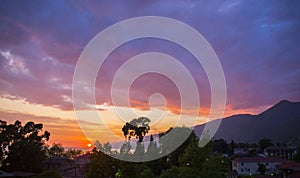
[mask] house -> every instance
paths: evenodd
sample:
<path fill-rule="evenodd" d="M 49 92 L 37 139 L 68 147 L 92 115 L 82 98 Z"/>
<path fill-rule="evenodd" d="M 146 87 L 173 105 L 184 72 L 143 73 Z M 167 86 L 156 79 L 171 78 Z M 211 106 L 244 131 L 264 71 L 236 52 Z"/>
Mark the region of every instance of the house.
<path fill-rule="evenodd" d="M 89 156 L 90 158 L 90 153 L 88 153 L 86 154 L 74 157 L 74 161 L 76 165 L 81 166 L 86 166 L 86 163 L 87 165 L 90 161 Z"/>
<path fill-rule="evenodd" d="M 278 172 L 277 168 L 276 170 L 276 165 L 278 165 L 288 161 L 287 159 L 274 157 L 244 157 L 240 158 L 235 158 L 232 162 L 232 170 L 238 172 L 236 173 L 240 176 L 245 175 L 258 175 L 261 173 L 257 170 L 259 170 L 259 164 L 261 164 L 265 166 L 266 170 L 265 169 L 265 174 L 271 175 L 279 173 Z"/>
<path fill-rule="evenodd" d="M 65 175 L 70 175 L 71 172 L 73 172 L 72 174 L 72 178 L 76 176 L 75 175 L 78 177 L 82 176 L 83 178 L 87 170 L 87 165 L 90 161 L 89 156 L 90 158 L 90 153 L 88 153 L 86 154 L 74 157 L 74 164 L 75 166 L 73 170 L 69 170 L 67 174 L 67 171 Z"/>
<path fill-rule="evenodd" d="M 246 148 L 234 148 L 234 150 L 233 155 L 238 157 L 242 157 L 248 155 L 249 155 L 249 150 Z"/>
<path fill-rule="evenodd" d="M 67 170 L 74 167 L 75 165 L 74 166 L 74 161 L 67 158 L 66 158 L 59 156 L 53 156 L 55 157 L 47 158 L 44 162 L 46 169 L 52 169 L 57 171 L 62 174 Z"/>
<path fill-rule="evenodd" d="M 286 178 L 299 178 L 300 176 L 300 163 L 294 161 L 290 161 L 289 159 L 289 161 L 282 163 L 278 165 L 276 165 L 276 166 L 280 173 L 281 177 Z"/>
<path fill-rule="evenodd" d="M 288 159 L 292 159 L 293 157 L 296 153 L 296 149 L 291 147 L 283 146 L 272 146 L 268 147 L 264 150 L 265 154 L 266 155 L 270 157 L 279 157 Z"/>

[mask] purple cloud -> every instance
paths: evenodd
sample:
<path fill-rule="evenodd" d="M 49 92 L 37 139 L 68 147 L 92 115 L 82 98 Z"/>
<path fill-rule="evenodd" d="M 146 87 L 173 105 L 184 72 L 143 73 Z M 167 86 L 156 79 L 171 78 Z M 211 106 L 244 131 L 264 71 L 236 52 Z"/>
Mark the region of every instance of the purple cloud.
<path fill-rule="evenodd" d="M 300 53 L 300 37 L 298 33 L 300 29 L 300 13 L 298 9 L 299 2 L 295 1 L 225 1 L 213 1 L 209 3 L 198 1 L 183 1 L 175 3 L 173 1 L 123 2 L 90 1 L 84 4 L 80 1 L 39 1 L 29 2 L 3 1 L 0 6 L 0 94 L 9 94 L 26 99 L 30 102 L 59 107 L 63 109 L 72 109 L 72 105 L 68 99 L 71 95 L 71 88 L 72 78 L 75 66 L 81 52 L 87 44 L 98 32 L 115 23 L 128 18 L 146 15 L 164 16 L 183 21 L 199 31 L 205 37 L 215 50 L 223 66 L 226 78 L 228 90 L 228 104 L 231 108 L 239 110 L 269 105 L 273 104 L 282 99 L 300 100 L 300 72 L 299 68 L 300 64 L 298 57 Z M 97 103 L 110 102 L 110 86 L 115 73 L 124 62 L 135 55 L 144 52 L 155 51 L 169 54 L 176 58 L 186 66 L 194 77 L 198 87 L 202 106 L 210 107 L 210 87 L 205 72 L 190 53 L 181 47 L 166 41 L 154 39 L 143 39 L 130 42 L 120 47 L 109 56 L 98 76 L 96 84 Z M 160 76 L 149 74 L 138 79 L 132 87 L 131 101 L 135 107 L 147 108 L 147 98 L 154 92 L 160 91 L 165 94 L 171 106 L 179 106 L 177 91 L 170 82 Z"/>

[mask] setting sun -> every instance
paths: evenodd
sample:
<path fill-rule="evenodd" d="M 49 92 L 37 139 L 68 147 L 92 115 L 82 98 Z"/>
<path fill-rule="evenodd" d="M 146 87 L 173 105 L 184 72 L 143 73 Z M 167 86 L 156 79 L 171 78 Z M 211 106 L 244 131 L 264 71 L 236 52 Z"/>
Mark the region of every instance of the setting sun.
<path fill-rule="evenodd" d="M 86 145 L 90 148 L 91 146 L 92 148 L 92 144 L 89 143 L 89 144 Z"/>

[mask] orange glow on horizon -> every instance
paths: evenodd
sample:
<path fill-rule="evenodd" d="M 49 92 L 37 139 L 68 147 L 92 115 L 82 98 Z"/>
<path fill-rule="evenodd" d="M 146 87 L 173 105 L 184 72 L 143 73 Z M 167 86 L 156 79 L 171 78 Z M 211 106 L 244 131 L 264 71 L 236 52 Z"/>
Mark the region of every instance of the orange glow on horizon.
<path fill-rule="evenodd" d="M 21 121 L 23 125 L 30 120 L 36 123 L 42 123 L 44 126 L 43 130 L 46 130 L 50 132 L 50 139 L 47 144 L 51 146 L 54 143 L 61 143 L 64 147 L 81 148 L 86 148 L 93 145 L 92 141 L 87 138 L 81 130 L 75 117 L 73 111 L 66 111 L 50 107 L 52 106 L 43 106 L 34 104 L 27 102 L 22 102 L 22 100 L 5 98 L 0 98 L 0 103 L 3 106 L 0 110 L 0 115 L 1 119 L 7 121 L 8 124 L 13 123 L 17 120 Z M 104 125 L 112 131 L 108 134 L 107 131 L 102 131 L 100 124 L 95 124 L 98 120 L 94 122 L 86 122 L 84 127 L 88 128 L 94 138 L 102 138 L 98 140 L 103 143 L 108 141 L 112 143 L 114 141 L 112 134 L 118 136 L 120 141 L 124 139 L 121 129 L 124 123 L 120 122 L 118 118 L 112 115 L 114 111 L 111 106 L 107 106 L 107 109 L 99 111 L 104 116 L 108 118 Z M 167 130 L 171 126 L 177 123 L 175 118 L 179 116 L 174 113 L 178 113 L 180 108 L 173 106 L 168 107 L 169 116 L 160 121 L 159 127 L 155 125 L 151 127 L 150 133 L 153 134 Z M 240 109 L 234 108 L 230 105 L 227 105 L 224 114 L 224 118 L 236 114 L 258 114 L 270 106 L 266 106 L 258 108 Z M 204 124 L 207 120 L 206 118 L 209 114 L 210 108 L 202 106 L 198 112 L 201 118 L 197 124 Z M 42 107 L 46 112 L 41 115 L 41 111 L 36 112 Z M 197 111 L 185 111 L 186 114 L 191 114 Z M 141 110 L 140 112 L 146 113 L 150 111 Z M 73 115 L 73 119 L 69 117 Z M 138 110 L 135 107 L 133 109 Z M 188 118 L 188 115 L 185 117 Z"/>

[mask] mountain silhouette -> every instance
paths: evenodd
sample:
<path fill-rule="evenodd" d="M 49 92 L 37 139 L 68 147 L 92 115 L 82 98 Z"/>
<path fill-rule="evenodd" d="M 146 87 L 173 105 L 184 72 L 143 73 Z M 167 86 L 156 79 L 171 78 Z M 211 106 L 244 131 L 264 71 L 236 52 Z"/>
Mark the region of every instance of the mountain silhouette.
<path fill-rule="evenodd" d="M 223 119 L 217 132 L 214 137 L 217 139 L 222 138 L 228 141 L 233 140 L 237 142 L 248 142 L 252 143 L 256 142 L 263 137 L 272 139 L 275 142 L 285 142 L 300 138 L 300 102 L 292 102 L 285 100 L 283 100 L 273 106 L 265 111 L 257 115 L 242 114 L 236 115 L 231 116 Z M 205 125 L 206 124 L 195 126 L 195 130 L 198 136 L 200 136 Z"/>

